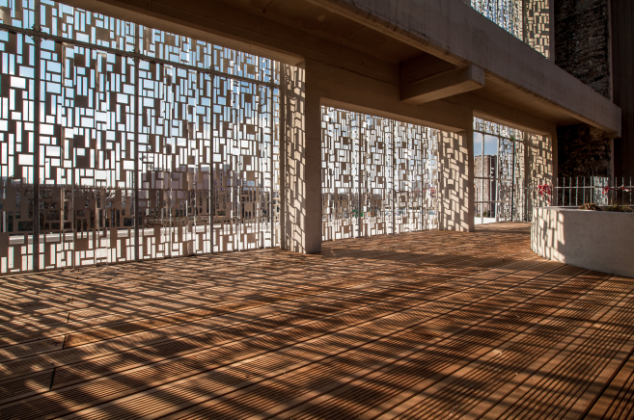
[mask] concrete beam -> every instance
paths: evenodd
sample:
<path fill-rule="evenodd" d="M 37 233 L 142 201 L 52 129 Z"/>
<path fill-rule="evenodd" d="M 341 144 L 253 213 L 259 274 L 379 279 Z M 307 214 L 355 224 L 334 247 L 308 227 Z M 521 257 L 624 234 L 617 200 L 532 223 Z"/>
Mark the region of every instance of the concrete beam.
<path fill-rule="evenodd" d="M 460 105 L 454 105 L 445 101 L 438 101 L 418 106 L 409 105 L 401 101 L 400 94 L 400 87 L 396 84 L 390 84 L 344 69 L 336 68 L 315 60 L 306 60 L 307 79 L 311 86 L 313 92 L 318 90 L 322 105 L 336 107 L 402 121 L 406 121 L 445 131 L 455 132 L 465 130 L 472 126 L 472 121 L 467 121 L 471 116 L 472 112 L 471 108 Z"/>
<path fill-rule="evenodd" d="M 399 62 L 400 70 L 400 81 L 401 85 L 406 85 L 444 73 L 452 70 L 456 70 L 458 67 L 444 60 L 427 53 L 422 52 L 422 53 L 413 58 Z M 463 65 L 459 67 L 465 67 Z"/>
<path fill-rule="evenodd" d="M 485 75 L 484 70 L 477 66 L 473 65 L 469 66 L 406 85 L 401 87 L 401 100 L 406 103 L 412 105 L 417 105 L 433 101 L 468 92 L 482 88 L 485 83 Z"/>

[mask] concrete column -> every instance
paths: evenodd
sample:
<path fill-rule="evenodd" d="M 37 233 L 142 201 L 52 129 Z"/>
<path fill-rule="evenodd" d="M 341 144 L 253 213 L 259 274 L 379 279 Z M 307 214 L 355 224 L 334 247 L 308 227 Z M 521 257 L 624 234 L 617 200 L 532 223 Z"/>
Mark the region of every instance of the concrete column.
<path fill-rule="evenodd" d="M 553 158 L 553 137 L 544 135 L 534 134 L 527 133 L 525 144 L 526 148 L 527 162 L 526 167 L 528 184 L 534 188 L 538 185 L 550 185 L 554 182 L 553 175 L 555 172 L 555 164 Z M 540 196 L 536 190 L 528 190 L 531 197 L 528 203 L 528 209 L 529 214 L 533 214 L 536 201 L 541 201 L 540 205 L 548 202 L 548 198 Z M 551 204 L 555 204 L 555 200 L 553 196 Z"/>
<path fill-rule="evenodd" d="M 439 207 L 439 230 L 468 231 L 474 231 L 475 197 L 473 150 L 473 130 L 469 129 L 459 133 L 440 132 L 439 147 L 439 189 L 438 193 Z"/>
<path fill-rule="evenodd" d="M 305 174 L 306 196 L 305 243 L 305 253 L 317 253 L 321 251 L 322 237 L 322 214 L 321 167 L 322 154 L 321 152 L 322 138 L 322 121 L 320 97 L 320 93 L 312 88 L 310 81 L 310 73 L 308 73 L 309 79 L 307 84 L 306 105 L 305 109 L 306 129 L 306 153 Z"/>
<path fill-rule="evenodd" d="M 306 81 L 306 65 L 292 66 L 283 64 L 282 86 L 281 145 L 280 155 L 281 169 L 281 179 L 280 183 L 282 210 L 281 221 L 281 248 L 295 252 L 304 253 L 315 253 L 321 251 L 321 114 L 318 95 L 307 96 Z"/>
<path fill-rule="evenodd" d="M 540 184 L 549 184 L 553 182 L 554 167 L 552 137 L 543 135 L 533 134 L 529 134 L 526 144 L 529 155 L 529 174 L 531 180 Z"/>

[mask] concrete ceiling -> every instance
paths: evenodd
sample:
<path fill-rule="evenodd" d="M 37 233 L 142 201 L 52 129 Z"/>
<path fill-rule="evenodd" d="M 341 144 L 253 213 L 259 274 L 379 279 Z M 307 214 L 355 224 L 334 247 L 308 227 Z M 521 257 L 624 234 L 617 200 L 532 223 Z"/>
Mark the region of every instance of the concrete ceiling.
<path fill-rule="evenodd" d="M 410 45 L 405 44 L 371 28 L 314 4 L 303 0 L 216 0 L 217 2 L 242 9 L 296 28 L 305 31 L 322 38 L 351 47 L 380 59 L 396 64 L 421 55 L 422 51 Z"/>

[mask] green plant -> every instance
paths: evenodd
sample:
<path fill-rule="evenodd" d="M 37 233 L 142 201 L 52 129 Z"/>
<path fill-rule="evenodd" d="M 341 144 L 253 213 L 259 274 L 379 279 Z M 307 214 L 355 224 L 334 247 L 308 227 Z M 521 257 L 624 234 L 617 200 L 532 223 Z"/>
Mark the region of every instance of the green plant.
<path fill-rule="evenodd" d="M 578 208 L 584 210 L 602 211 L 602 210 L 597 204 L 593 203 L 585 203 Z"/>
<path fill-rule="evenodd" d="M 612 204 L 606 208 L 606 211 L 613 212 L 634 212 L 630 207 L 620 204 Z"/>

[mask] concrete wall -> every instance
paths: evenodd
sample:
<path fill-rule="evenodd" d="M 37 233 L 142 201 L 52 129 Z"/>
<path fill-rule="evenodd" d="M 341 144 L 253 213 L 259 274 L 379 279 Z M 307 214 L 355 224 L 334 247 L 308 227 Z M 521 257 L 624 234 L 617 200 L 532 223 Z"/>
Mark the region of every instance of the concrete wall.
<path fill-rule="evenodd" d="M 631 254 L 634 249 L 634 213 L 622 213 L 587 211 L 575 209 L 565 209 L 550 207 L 542 207 L 535 210 L 531 233 L 531 245 L 534 252 L 545 258 L 588 269 L 634 278 L 634 259 Z"/>

